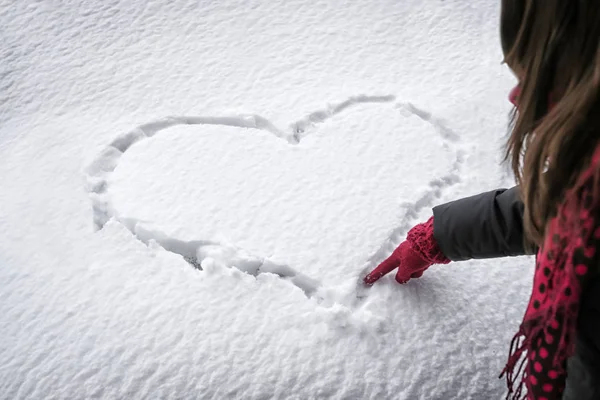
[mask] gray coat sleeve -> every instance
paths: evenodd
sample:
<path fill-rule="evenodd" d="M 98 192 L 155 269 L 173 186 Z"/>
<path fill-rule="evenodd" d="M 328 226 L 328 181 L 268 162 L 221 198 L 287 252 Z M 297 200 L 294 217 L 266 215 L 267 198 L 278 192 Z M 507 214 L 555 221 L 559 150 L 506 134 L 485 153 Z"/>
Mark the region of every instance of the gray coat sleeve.
<path fill-rule="evenodd" d="M 434 235 L 442 251 L 450 260 L 455 261 L 525 255 L 534 253 L 536 249 L 532 247 L 528 252 L 525 245 L 523 229 L 523 211 L 524 207 L 517 186 L 510 189 L 500 189 L 480 194 L 437 206 L 433 209 L 434 217 Z"/>

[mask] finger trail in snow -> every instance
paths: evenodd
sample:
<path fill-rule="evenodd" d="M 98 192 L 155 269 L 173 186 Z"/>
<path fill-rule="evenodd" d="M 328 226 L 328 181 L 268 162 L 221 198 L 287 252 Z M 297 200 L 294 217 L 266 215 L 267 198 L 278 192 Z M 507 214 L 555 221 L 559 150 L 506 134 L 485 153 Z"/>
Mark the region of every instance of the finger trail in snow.
<path fill-rule="evenodd" d="M 265 131 L 293 145 L 299 144 L 301 140 L 309 135 L 312 128 L 341 113 L 345 112 L 354 106 L 366 103 L 391 103 L 397 99 L 392 95 L 376 96 L 358 95 L 315 111 L 291 124 L 288 129 L 280 129 L 264 117 L 254 114 L 227 116 L 172 116 L 143 124 L 116 138 L 85 168 L 87 190 L 92 201 L 94 229 L 100 229 L 112 218 L 118 220 L 141 241 L 146 244 L 155 242 L 166 250 L 180 255 L 194 267 L 202 269 L 202 260 L 211 259 L 230 267 L 235 267 L 251 275 L 256 276 L 265 272 L 275 274 L 297 286 L 309 297 L 315 297 L 319 300 L 318 292 L 322 285 L 320 281 L 298 271 L 291 266 L 273 262 L 267 258 L 251 254 L 231 244 L 207 240 L 191 240 L 185 241 L 168 235 L 158 229 L 149 227 L 143 221 L 119 215 L 111 203 L 109 192 L 108 178 L 115 169 L 124 153 L 136 143 L 146 138 L 150 138 L 168 128 L 178 125 L 218 125 L 260 130 Z M 376 252 L 369 257 L 364 269 L 365 274 L 389 254 L 414 223 L 420 211 L 432 205 L 442 194 L 444 190 L 460 182 L 460 170 L 463 163 L 463 154 L 458 145 L 460 137 L 443 123 L 428 112 L 408 103 L 400 103 L 395 106 L 404 112 L 415 115 L 433 126 L 445 142 L 455 150 L 456 158 L 451 170 L 445 175 L 430 182 L 426 191 L 414 202 L 406 202 L 400 205 L 404 215 L 400 223 L 391 233 Z M 362 286 L 362 273 L 357 284 L 355 298 L 349 301 L 353 304 L 365 297 L 366 293 Z"/>

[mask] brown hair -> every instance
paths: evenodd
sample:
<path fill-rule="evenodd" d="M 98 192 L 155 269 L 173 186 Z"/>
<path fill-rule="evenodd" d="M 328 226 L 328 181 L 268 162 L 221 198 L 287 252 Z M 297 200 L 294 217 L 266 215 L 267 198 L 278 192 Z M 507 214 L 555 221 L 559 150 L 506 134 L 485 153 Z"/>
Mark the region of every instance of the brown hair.
<path fill-rule="evenodd" d="M 600 137 L 600 0 L 502 0 L 500 30 L 504 60 L 519 78 L 521 90 L 518 109 L 514 112 L 511 125 L 512 130 L 507 145 L 506 158 L 510 163 L 519 186 L 525 206 L 524 219 L 524 230 L 529 241 L 538 245 L 542 243 L 547 222 L 553 215 L 566 189 L 573 186 L 578 175 L 588 161 Z"/>

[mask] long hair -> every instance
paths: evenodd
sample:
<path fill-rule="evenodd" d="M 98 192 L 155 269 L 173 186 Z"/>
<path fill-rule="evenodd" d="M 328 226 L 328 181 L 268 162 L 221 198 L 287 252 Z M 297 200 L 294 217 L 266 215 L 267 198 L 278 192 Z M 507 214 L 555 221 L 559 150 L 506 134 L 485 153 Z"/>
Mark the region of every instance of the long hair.
<path fill-rule="evenodd" d="M 524 215 L 524 230 L 529 242 L 541 245 L 547 223 L 554 214 L 565 191 L 574 185 L 578 174 L 589 160 L 600 138 L 600 0 L 502 0 L 500 30 L 504 60 L 519 78 L 521 90 L 518 101 L 519 105 L 512 118 L 511 131 L 506 150 L 506 159 L 510 164 L 520 189 L 525 208 Z"/>

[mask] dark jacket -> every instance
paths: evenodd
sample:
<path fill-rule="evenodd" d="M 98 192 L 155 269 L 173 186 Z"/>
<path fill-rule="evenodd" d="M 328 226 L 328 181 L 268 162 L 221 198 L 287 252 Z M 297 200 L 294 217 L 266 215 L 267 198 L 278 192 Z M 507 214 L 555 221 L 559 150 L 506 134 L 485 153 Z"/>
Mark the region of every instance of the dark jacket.
<path fill-rule="evenodd" d="M 523 230 L 523 206 L 517 188 L 491 191 L 438 206 L 434 208 L 434 235 L 443 253 L 452 261 L 492 258 L 533 254 L 535 249 L 526 252 Z M 567 370 L 568 376 L 563 400 L 600 400 L 600 277 L 596 277 L 583 294 L 578 324 L 578 337 L 576 353 L 568 362 Z"/>

